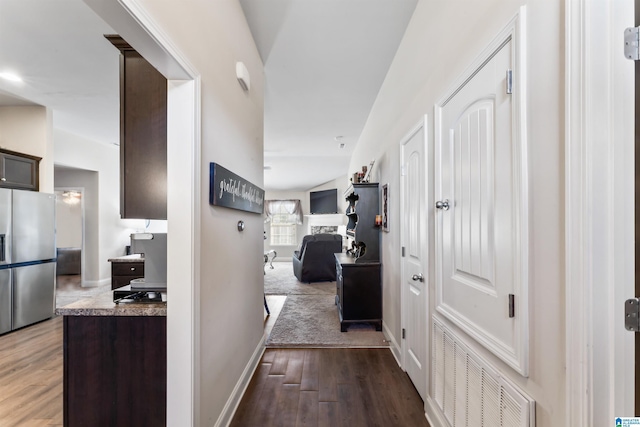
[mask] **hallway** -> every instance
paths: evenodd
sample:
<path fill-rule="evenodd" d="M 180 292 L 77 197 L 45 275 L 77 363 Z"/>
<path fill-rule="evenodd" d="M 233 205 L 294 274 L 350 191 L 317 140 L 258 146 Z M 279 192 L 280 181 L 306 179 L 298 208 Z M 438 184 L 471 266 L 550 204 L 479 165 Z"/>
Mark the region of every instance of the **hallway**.
<path fill-rule="evenodd" d="M 390 351 L 386 349 L 361 349 L 325 348 L 321 349 L 267 349 L 264 354 L 230 425 L 234 427 L 273 426 L 317 426 L 348 427 L 393 426 L 429 426 L 424 414 L 423 403 L 408 377 L 398 366 Z"/>

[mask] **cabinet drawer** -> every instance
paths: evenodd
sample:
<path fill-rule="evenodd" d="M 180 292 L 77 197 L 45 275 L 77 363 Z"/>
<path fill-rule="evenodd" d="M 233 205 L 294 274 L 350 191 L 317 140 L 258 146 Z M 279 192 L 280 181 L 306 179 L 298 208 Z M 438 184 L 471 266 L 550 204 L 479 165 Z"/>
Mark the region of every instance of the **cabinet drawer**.
<path fill-rule="evenodd" d="M 121 263 L 114 262 L 112 265 L 112 276 L 131 276 L 144 277 L 144 262 L 131 262 Z"/>
<path fill-rule="evenodd" d="M 142 276 L 138 277 L 132 276 L 112 276 L 112 288 L 110 289 L 117 289 L 121 287 L 129 285 L 130 281 L 136 278 L 141 278 Z"/>

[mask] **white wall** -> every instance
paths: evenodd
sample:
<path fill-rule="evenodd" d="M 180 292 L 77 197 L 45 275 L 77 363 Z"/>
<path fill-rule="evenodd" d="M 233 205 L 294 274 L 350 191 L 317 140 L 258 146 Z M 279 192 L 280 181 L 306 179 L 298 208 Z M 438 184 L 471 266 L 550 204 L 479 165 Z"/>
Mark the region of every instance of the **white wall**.
<path fill-rule="evenodd" d="M 531 257 L 530 272 L 530 378 L 523 378 L 495 357 L 477 346 L 476 350 L 489 360 L 507 377 L 525 389 L 537 402 L 537 427 L 552 426 L 563 420 L 565 412 L 564 373 L 564 332 L 563 208 L 563 92 L 563 2 L 503 0 L 472 2 L 461 0 L 421 0 L 418 5 L 364 129 L 351 161 L 350 170 L 354 171 L 374 157 L 376 161 L 372 181 L 389 182 L 392 201 L 390 215 L 390 233 L 382 233 L 382 251 L 385 322 L 400 343 L 400 253 L 399 192 L 399 142 L 418 122 L 425 113 L 429 114 L 428 129 L 429 144 L 433 144 L 433 108 L 436 101 L 517 12 L 521 4 L 527 4 L 528 25 L 527 58 L 529 121 L 528 125 L 531 221 L 530 250 Z M 433 300 L 433 283 L 429 284 Z"/>
<path fill-rule="evenodd" d="M 0 108 L 0 148 L 34 156 L 41 157 L 39 173 L 41 192 L 53 193 L 53 163 L 52 118 L 51 111 L 41 106 L 9 106 Z"/>
<path fill-rule="evenodd" d="M 77 202 L 68 202 L 63 193 L 56 188 L 55 194 L 56 194 L 55 214 L 56 218 L 56 244 L 57 248 L 68 247 L 82 248 L 83 208 L 81 198 L 74 198 Z"/>
<path fill-rule="evenodd" d="M 199 256 L 202 261 L 197 265 L 200 287 L 197 301 L 199 333 L 196 338 L 197 356 L 196 377 L 199 384 L 196 394 L 197 406 L 195 425 L 214 425 L 262 339 L 263 331 L 263 215 L 209 206 L 209 162 L 216 162 L 258 186 L 263 187 L 263 67 L 238 0 L 216 1 L 197 0 L 180 3 L 180 8 L 172 1 L 143 0 L 138 2 L 201 76 L 201 130 L 200 223 L 195 232 L 200 238 Z M 245 93 L 240 87 L 235 76 L 235 61 L 243 61 L 251 75 L 251 90 Z M 238 232 L 236 226 L 239 219 L 245 222 L 245 232 Z"/>
<path fill-rule="evenodd" d="M 119 147 L 94 141 L 58 129 L 54 131 L 54 157 L 56 165 L 73 169 L 57 169 L 55 187 L 85 187 L 85 243 L 87 276 L 83 278 L 83 284 L 90 286 L 108 283 L 111 276 L 111 267 L 107 259 L 125 255 L 125 246 L 130 244 L 130 234 L 136 231 L 144 230 L 145 224 L 143 220 L 121 220 L 119 210 Z M 166 221 L 153 221 L 152 231 L 166 231 Z"/>

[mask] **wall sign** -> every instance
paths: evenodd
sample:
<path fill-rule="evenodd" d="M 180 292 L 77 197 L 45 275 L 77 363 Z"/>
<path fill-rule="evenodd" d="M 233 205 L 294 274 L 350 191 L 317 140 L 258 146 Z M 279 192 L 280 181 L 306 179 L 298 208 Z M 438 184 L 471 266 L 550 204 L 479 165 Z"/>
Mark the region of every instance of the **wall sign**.
<path fill-rule="evenodd" d="M 264 190 L 258 187 L 216 163 L 210 162 L 210 181 L 209 204 L 216 206 L 220 206 L 249 212 L 262 214 L 264 209 Z"/>

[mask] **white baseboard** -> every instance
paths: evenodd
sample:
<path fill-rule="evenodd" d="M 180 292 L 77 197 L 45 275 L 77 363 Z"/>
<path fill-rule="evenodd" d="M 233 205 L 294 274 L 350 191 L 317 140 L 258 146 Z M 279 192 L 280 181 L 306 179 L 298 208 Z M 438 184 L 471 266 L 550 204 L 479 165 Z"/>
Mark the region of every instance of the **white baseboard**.
<path fill-rule="evenodd" d="M 228 427 L 235 413 L 252 377 L 265 350 L 265 338 L 264 335 L 259 342 L 251 358 L 247 364 L 243 372 L 227 402 L 214 426 L 217 427 Z"/>
<path fill-rule="evenodd" d="M 431 397 L 427 396 L 426 402 L 425 406 L 426 410 L 425 414 L 430 427 L 448 427 L 449 425 L 444 416 Z"/>
<path fill-rule="evenodd" d="M 390 329 L 384 321 L 382 323 L 383 328 L 383 332 L 386 338 L 390 343 L 390 349 L 399 366 L 403 369 L 401 361 L 402 359 L 401 354 L 401 348 L 396 340 L 394 335 L 392 334 Z"/>

